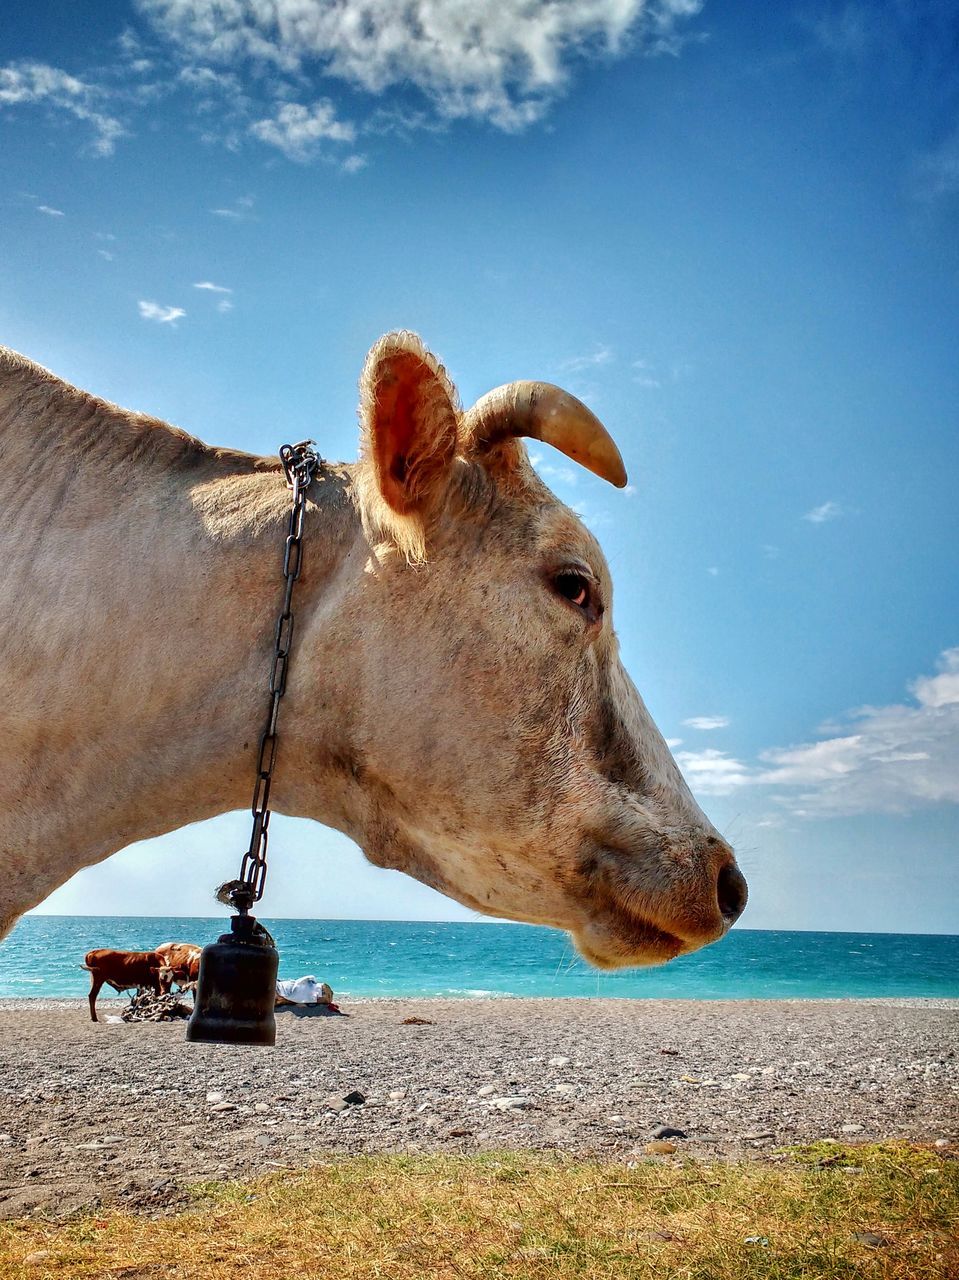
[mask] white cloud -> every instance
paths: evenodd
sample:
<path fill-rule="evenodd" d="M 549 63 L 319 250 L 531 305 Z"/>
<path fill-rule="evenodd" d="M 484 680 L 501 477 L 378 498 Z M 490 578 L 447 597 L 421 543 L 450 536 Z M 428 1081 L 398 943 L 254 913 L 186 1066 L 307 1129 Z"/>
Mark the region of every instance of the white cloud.
<path fill-rule="evenodd" d="M 163 324 L 175 325 L 178 320 L 186 315 L 186 310 L 173 306 L 162 306 L 152 301 L 141 300 L 137 303 L 141 318 Z"/>
<path fill-rule="evenodd" d="M 102 248 L 96 251 L 101 258 L 107 261 L 115 261 L 115 254 Z"/>
<path fill-rule="evenodd" d="M 345 159 L 340 166 L 345 173 L 353 174 L 357 173 L 368 166 L 368 159 L 365 155 L 359 154 L 352 154 Z"/>
<path fill-rule="evenodd" d="M 706 795 L 728 795 L 752 781 L 749 767 L 718 749 L 707 749 L 700 751 L 676 751 L 676 759 L 694 793 Z"/>
<path fill-rule="evenodd" d="M 94 136 L 87 149 L 95 156 L 104 157 L 113 154 L 116 141 L 126 133 L 120 122 L 100 109 L 106 95 L 104 90 L 62 70 L 44 63 L 23 60 L 0 67 L 0 108 L 42 107 L 48 110 L 64 112 L 90 125 Z"/>
<path fill-rule="evenodd" d="M 720 571 L 717 566 L 708 566 L 706 572 L 711 576 L 715 577 L 719 576 Z"/>
<path fill-rule="evenodd" d="M 564 361 L 560 367 L 566 372 L 580 372 L 585 370 L 608 365 L 614 362 L 615 356 L 611 348 L 601 344 L 590 354 L 574 357 Z"/>
<path fill-rule="evenodd" d="M 805 513 L 802 518 L 808 522 L 816 524 L 825 523 L 838 518 L 843 514 L 843 510 L 837 502 L 829 500 Z"/>
<path fill-rule="evenodd" d="M 665 738 L 666 744 L 670 749 L 674 749 L 682 744 L 683 739 L 679 738 Z"/>
<path fill-rule="evenodd" d="M 223 294 L 227 295 L 233 292 L 232 288 L 221 286 L 209 281 L 202 281 L 194 284 L 193 287 L 196 289 L 208 291 L 219 294 Z"/>
<path fill-rule="evenodd" d="M 633 381 L 637 384 L 646 388 L 655 389 L 661 387 L 661 380 L 656 376 L 652 365 L 644 359 L 638 359 L 633 361 L 631 366 L 634 371 Z"/>
<path fill-rule="evenodd" d="M 255 200 L 253 196 L 246 195 L 236 198 L 231 206 L 221 206 L 210 209 L 210 213 L 216 216 L 237 221 L 247 220 L 254 217 L 252 211 Z"/>
<path fill-rule="evenodd" d="M 911 691 L 922 707 L 935 709 L 952 706 L 959 703 L 959 647 L 944 651 L 939 660 L 939 675 L 920 677 L 911 686 Z"/>
<path fill-rule="evenodd" d="M 60 218 L 65 216 L 64 211 L 44 204 L 37 205 L 37 212 L 42 213 L 48 216 Z"/>
<path fill-rule="evenodd" d="M 250 125 L 250 132 L 260 140 L 279 149 L 291 160 L 306 161 L 315 156 L 322 142 L 349 143 L 355 142 L 356 130 L 352 124 L 338 119 L 334 105 L 329 99 L 319 99 L 310 108 L 298 103 L 285 103 L 278 107 L 273 118 L 260 120 Z"/>
<path fill-rule="evenodd" d="M 504 0 L 484 5 L 455 0 L 338 0 L 272 0 L 268 3 L 244 3 L 240 0 L 139 0 L 139 8 L 164 36 L 174 41 L 193 61 L 208 60 L 222 65 L 249 59 L 297 74 L 313 69 L 377 96 L 392 88 L 412 86 L 421 92 L 442 120 L 481 119 L 505 130 L 519 130 L 542 117 L 552 101 L 568 86 L 571 65 L 579 60 L 617 56 L 636 43 L 650 53 L 677 52 L 682 40 L 682 26 L 702 8 L 702 0 Z"/>
<path fill-rule="evenodd" d="M 710 731 L 727 727 L 730 723 L 729 718 L 722 716 L 698 716 L 687 719 L 682 722 L 684 725 L 697 730 L 706 731 Z"/>
<path fill-rule="evenodd" d="M 578 476 L 574 468 L 562 464 L 558 465 L 547 462 L 537 455 L 533 463 L 541 477 L 548 481 L 575 487 L 578 482 Z"/>
<path fill-rule="evenodd" d="M 224 298 L 217 303 L 217 311 L 224 314 L 232 310 L 234 303 L 228 299 Z"/>
<path fill-rule="evenodd" d="M 959 647 L 944 650 L 938 661 L 938 675 L 920 677 L 910 685 L 916 703 L 862 708 L 847 715 L 845 724 L 831 727 L 832 736 L 816 741 L 760 752 L 758 765 L 749 766 L 720 751 L 678 753 L 676 757 L 694 789 L 706 794 L 730 795 L 748 786 L 773 789 L 773 798 L 794 816 L 809 818 L 871 813 L 903 813 L 931 805 L 959 804 Z"/>

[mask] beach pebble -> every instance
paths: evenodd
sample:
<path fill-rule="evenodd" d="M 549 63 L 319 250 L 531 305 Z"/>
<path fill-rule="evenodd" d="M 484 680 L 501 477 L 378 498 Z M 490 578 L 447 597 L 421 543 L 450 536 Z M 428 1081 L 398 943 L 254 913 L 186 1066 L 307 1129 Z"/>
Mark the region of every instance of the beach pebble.
<path fill-rule="evenodd" d="M 358 1090 L 354 1090 L 342 1096 L 348 1106 L 358 1106 L 364 1104 L 367 1099 L 365 1094 Z"/>
<path fill-rule="evenodd" d="M 496 1086 L 491 1084 L 483 1084 L 477 1091 L 477 1096 L 484 1098 L 493 1096 L 496 1092 Z"/>
<path fill-rule="evenodd" d="M 564 1067 L 568 1065 L 570 1061 L 569 1057 L 560 1055 L 549 1057 L 548 1065 L 554 1067 Z"/>
<path fill-rule="evenodd" d="M 775 1138 L 774 1132 L 770 1130 L 756 1130 L 746 1132 L 741 1135 L 741 1141 L 760 1141 Z"/>
<path fill-rule="evenodd" d="M 269 1105 L 263 1102 L 257 1102 L 254 1106 L 255 1113 L 260 1114 L 265 1114 L 269 1112 Z"/>
<path fill-rule="evenodd" d="M 40 1266 L 48 1262 L 54 1256 L 51 1250 L 40 1249 L 30 1253 L 25 1256 L 23 1261 L 26 1266 Z"/>
<path fill-rule="evenodd" d="M 407 1093 L 407 1090 L 403 1088 L 389 1090 L 388 1098 L 393 1101 L 398 1101 L 406 1097 Z"/>
<path fill-rule="evenodd" d="M 515 1095 L 492 1098 L 491 1102 L 494 1107 L 501 1110 L 513 1110 L 528 1109 L 533 1105 L 532 1100 L 524 1096 Z"/>
<path fill-rule="evenodd" d="M 575 1092 L 576 1087 L 574 1084 L 566 1082 L 559 1082 L 553 1086 L 554 1092 L 561 1094 L 571 1094 Z"/>
<path fill-rule="evenodd" d="M 861 1132 L 864 1126 L 858 1123 L 849 1123 L 841 1125 L 840 1132 L 844 1134 L 853 1134 Z"/>
<path fill-rule="evenodd" d="M 652 1139 L 668 1139 L 672 1138 L 687 1139 L 687 1134 L 683 1130 L 665 1125 L 659 1125 L 654 1128 L 650 1135 Z"/>
<path fill-rule="evenodd" d="M 946 1138 L 939 1138 L 935 1140 L 934 1145 L 936 1148 L 941 1150 L 949 1148 L 951 1145 L 950 1139 Z"/>
<path fill-rule="evenodd" d="M 227 1101 L 220 1101 L 213 1104 L 210 1108 L 211 1113 L 223 1114 L 237 1110 L 237 1104 Z"/>
<path fill-rule="evenodd" d="M 647 1143 L 644 1148 L 645 1154 L 656 1155 L 667 1155 L 674 1154 L 678 1149 L 675 1143 L 662 1140 L 655 1140 Z"/>
<path fill-rule="evenodd" d="M 219 1091 L 208 1091 L 206 1095 L 206 1102 L 213 1104 L 221 1102 L 224 1100 L 224 1094 Z"/>

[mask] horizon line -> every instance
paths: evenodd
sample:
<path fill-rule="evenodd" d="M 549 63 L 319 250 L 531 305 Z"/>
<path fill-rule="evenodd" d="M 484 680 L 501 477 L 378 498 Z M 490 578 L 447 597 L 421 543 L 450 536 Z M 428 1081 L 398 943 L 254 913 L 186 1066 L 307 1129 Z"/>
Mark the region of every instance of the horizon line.
<path fill-rule="evenodd" d="M 257 918 L 275 921 L 308 921 L 320 923 L 365 923 L 406 924 L 505 925 L 536 928 L 550 928 L 557 932 L 567 932 L 554 927 L 480 916 L 474 920 L 463 920 L 414 918 L 291 916 L 266 915 Z M 840 929 L 818 929 L 806 927 L 780 929 L 736 926 L 730 933 L 782 933 L 847 934 L 881 936 L 905 936 L 959 938 L 959 932 L 910 930 Z M 78 913 L 46 912 L 34 909 L 25 913 L 20 919 L 33 918 L 74 919 L 143 919 L 225 921 L 230 916 L 162 915 L 111 912 L 90 914 Z"/>

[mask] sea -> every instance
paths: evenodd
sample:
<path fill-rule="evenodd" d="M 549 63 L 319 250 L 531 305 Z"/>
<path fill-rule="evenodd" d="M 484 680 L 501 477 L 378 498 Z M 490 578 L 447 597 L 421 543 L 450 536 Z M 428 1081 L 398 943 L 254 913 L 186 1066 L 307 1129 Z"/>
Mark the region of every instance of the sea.
<path fill-rule="evenodd" d="M 959 998 L 959 936 L 775 931 L 735 929 L 720 942 L 662 967 L 601 972 L 584 963 L 562 931 L 515 924 L 263 918 L 280 951 L 280 978 L 311 976 L 329 983 L 338 999 L 382 997 L 595 997 L 720 999 Z M 92 948 L 148 949 L 164 941 L 211 942 L 227 927 L 223 918 L 39 916 L 24 917 L 0 946 L 0 998 L 53 998 L 85 996 L 89 988 L 89 975 L 80 967 L 86 952 Z"/>

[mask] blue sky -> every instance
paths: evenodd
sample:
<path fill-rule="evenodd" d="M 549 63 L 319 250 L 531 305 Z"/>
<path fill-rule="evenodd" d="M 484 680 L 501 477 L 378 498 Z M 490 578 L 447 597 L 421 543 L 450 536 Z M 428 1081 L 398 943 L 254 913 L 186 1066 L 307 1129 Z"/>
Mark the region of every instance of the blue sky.
<path fill-rule="evenodd" d="M 541 447 L 537 465 L 558 494 L 581 511 L 605 545 L 617 584 L 616 619 L 627 664 L 707 811 L 738 847 L 753 893 L 744 926 L 959 931 L 959 576 L 956 571 L 959 374 L 959 18 L 954 4 L 701 4 L 697 0 L 467 3 L 287 0 L 139 0 L 135 4 L 35 3 L 6 13 L 0 42 L 0 339 L 95 393 L 175 422 L 210 440 L 265 452 L 310 433 L 329 457 L 356 456 L 355 382 L 367 347 L 388 328 L 414 327 L 447 363 L 467 402 L 502 381 L 529 376 L 561 382 L 593 406 L 621 445 L 633 485 L 620 494 Z M 135 847 L 78 876 L 45 904 L 52 911 L 199 914 L 246 842 L 246 818 L 233 815 Z M 469 918 L 469 913 L 402 877 L 366 866 L 349 841 L 313 824 L 277 820 L 272 849 L 269 914 Z"/>

